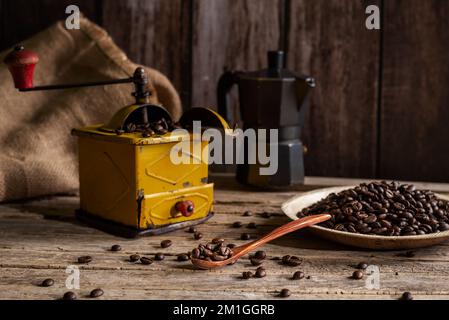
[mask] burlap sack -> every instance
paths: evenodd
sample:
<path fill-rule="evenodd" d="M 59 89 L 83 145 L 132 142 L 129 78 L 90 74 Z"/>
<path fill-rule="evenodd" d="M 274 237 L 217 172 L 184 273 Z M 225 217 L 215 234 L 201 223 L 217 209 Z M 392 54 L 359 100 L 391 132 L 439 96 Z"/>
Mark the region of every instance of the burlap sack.
<path fill-rule="evenodd" d="M 116 110 L 133 102 L 133 84 L 127 84 L 64 90 L 28 92 L 21 93 L 14 89 L 13 82 L 6 66 L 2 63 L 0 67 L 0 201 L 33 197 L 61 193 L 75 192 L 78 187 L 78 163 L 76 149 L 76 138 L 70 135 L 71 128 L 107 122 Z M 56 24 L 23 43 L 25 47 L 36 52 L 41 59 L 36 68 L 34 80 L 35 85 L 89 81 L 129 77 L 136 67 L 114 43 L 105 31 L 85 18 L 82 18 L 80 30 L 67 30 L 62 22 Z M 151 81 L 150 88 L 153 93 L 151 103 L 161 103 L 170 111 L 174 119 L 180 118 L 181 106 L 179 97 L 169 80 L 155 69 L 146 68 Z M 0 53 L 0 61 L 2 61 L 9 51 Z"/>

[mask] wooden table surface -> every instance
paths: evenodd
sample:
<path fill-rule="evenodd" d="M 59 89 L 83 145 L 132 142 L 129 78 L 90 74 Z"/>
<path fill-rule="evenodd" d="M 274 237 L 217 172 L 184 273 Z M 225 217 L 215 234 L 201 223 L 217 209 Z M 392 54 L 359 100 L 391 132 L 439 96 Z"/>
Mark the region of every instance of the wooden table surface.
<path fill-rule="evenodd" d="M 398 251 L 381 252 L 357 250 L 322 240 L 302 231 L 288 235 L 263 247 L 268 256 L 264 264 L 268 275 L 264 278 L 241 279 L 242 271 L 255 270 L 246 256 L 232 266 L 212 271 L 195 270 L 189 262 L 176 262 L 176 254 L 188 252 L 199 244 L 187 230 L 179 230 L 171 234 L 135 239 L 118 238 L 83 225 L 74 218 L 74 211 L 80 202 L 78 197 L 61 196 L 38 200 L 0 205 L 0 299 L 59 299 L 66 291 L 65 282 L 67 277 L 66 268 L 72 264 L 80 269 L 80 289 L 75 291 L 79 298 L 85 298 L 93 288 L 102 288 L 105 293 L 100 299 L 273 299 L 281 288 L 288 288 L 292 291 L 291 299 L 396 299 L 405 291 L 411 291 L 416 299 L 449 298 L 449 243 L 415 251 L 415 257 L 405 257 Z M 204 235 L 203 242 L 216 237 L 222 237 L 231 243 L 241 244 L 240 233 L 247 232 L 259 236 L 288 221 L 279 209 L 282 202 L 302 191 L 268 192 L 249 190 L 237 190 L 218 185 L 215 195 L 215 216 L 205 224 L 197 227 Z M 380 268 L 380 289 L 367 289 L 364 280 L 354 280 L 349 278 L 356 264 L 365 261 Z M 158 252 L 166 253 L 166 260 L 146 266 L 139 263 L 134 264 L 127 261 L 130 254 L 136 253 L 151 257 Z M 287 254 L 300 256 L 305 260 L 300 267 L 287 267 L 270 258 L 283 256 Z M 258 225 L 257 229 L 231 228 L 230 224 L 238 220 L 246 224 L 253 221 Z M 80 255 L 92 255 L 93 261 L 87 265 L 79 265 L 76 261 Z M 39 287 L 40 282 L 46 278 L 53 278 L 56 284 L 50 288 Z M 296 270 L 302 270 L 307 278 L 296 281 L 289 279 Z M 159 245 L 163 239 L 171 239 L 174 245 L 162 250 Z M 108 251 L 112 244 L 120 244 L 123 249 L 119 252 Z M 255 214 L 246 218 L 241 214 L 248 209 Z M 263 211 L 273 214 L 269 219 L 259 216 Z"/>

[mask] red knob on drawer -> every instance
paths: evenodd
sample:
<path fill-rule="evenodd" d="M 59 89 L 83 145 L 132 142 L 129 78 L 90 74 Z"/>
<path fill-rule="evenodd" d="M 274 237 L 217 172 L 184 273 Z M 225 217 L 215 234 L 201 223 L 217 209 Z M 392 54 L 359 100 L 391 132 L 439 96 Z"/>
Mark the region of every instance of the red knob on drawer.
<path fill-rule="evenodd" d="M 194 204 L 193 202 L 189 200 L 184 200 L 186 201 L 180 201 L 175 204 L 175 207 L 176 211 L 180 212 L 183 216 L 188 217 L 193 214 L 194 210 Z"/>

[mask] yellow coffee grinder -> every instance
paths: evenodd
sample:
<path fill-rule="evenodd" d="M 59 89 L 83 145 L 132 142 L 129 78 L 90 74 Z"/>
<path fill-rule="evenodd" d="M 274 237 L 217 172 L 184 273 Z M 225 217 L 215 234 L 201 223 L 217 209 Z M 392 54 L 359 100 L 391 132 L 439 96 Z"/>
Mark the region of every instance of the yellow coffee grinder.
<path fill-rule="evenodd" d="M 211 127 L 222 129 L 229 133 L 231 129 L 223 118 L 214 111 L 204 108 L 192 108 L 184 113 L 178 123 L 174 123 L 169 113 L 163 106 L 148 104 L 148 98 L 151 93 L 146 90 L 148 79 L 142 66 L 136 69 L 133 76 L 128 78 L 85 83 L 33 86 L 33 74 L 38 58 L 35 53 L 18 46 L 4 59 L 14 79 L 15 87 L 20 91 L 51 90 L 128 83 L 133 83 L 135 88 L 132 94 L 135 98 L 135 103 L 118 110 L 106 124 L 89 126 L 72 130 L 72 134 L 78 137 L 79 156 L 80 208 L 77 212 L 77 217 L 88 224 L 113 234 L 128 237 L 159 234 L 201 223 L 212 217 L 213 193 L 213 184 L 208 182 L 208 164 L 203 155 L 208 153 L 208 142 L 193 134 L 191 129 L 194 121 L 201 121 L 202 128 Z M 187 152 L 183 149 L 183 157 L 193 160 L 177 164 L 172 161 L 171 156 L 172 148 L 186 142 L 191 142 L 192 148 Z M 195 143 L 200 146 L 201 154 L 193 152 Z"/>

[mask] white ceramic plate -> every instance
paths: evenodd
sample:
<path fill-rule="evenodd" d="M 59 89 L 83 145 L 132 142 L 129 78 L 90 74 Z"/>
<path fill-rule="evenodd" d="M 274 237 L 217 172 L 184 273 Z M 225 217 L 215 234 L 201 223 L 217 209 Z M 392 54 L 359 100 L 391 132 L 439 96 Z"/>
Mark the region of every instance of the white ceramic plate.
<path fill-rule="evenodd" d="M 361 248 L 381 250 L 389 250 L 410 249 L 434 245 L 440 243 L 449 239 L 449 231 L 439 232 L 431 234 L 410 236 L 389 236 L 367 235 L 334 230 L 318 226 L 309 227 L 311 232 L 323 238 L 343 244 Z M 293 220 L 298 220 L 297 213 L 332 193 L 337 193 L 347 189 L 353 188 L 355 186 L 347 186 L 343 187 L 336 187 L 319 189 L 296 196 L 289 200 L 283 203 L 281 208 L 284 213 Z M 437 194 L 438 197 L 445 200 L 449 200 L 448 196 Z"/>

